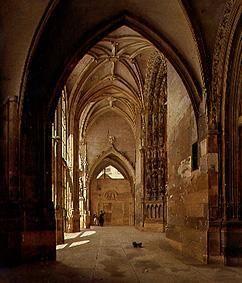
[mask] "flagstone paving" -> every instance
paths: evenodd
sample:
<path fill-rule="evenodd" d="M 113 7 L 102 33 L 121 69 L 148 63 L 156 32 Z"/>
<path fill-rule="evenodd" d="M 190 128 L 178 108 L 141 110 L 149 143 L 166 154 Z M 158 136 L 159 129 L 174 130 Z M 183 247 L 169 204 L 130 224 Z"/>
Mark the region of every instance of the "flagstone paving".
<path fill-rule="evenodd" d="M 131 283 L 140 282 L 144 283 L 169 282 L 182 282 L 186 283 L 191 282 L 242 282 L 242 268 L 211 265 L 204 265 L 190 258 L 183 257 L 175 250 L 168 245 L 164 238 L 164 234 L 151 232 L 142 232 L 132 227 L 93 227 L 78 233 L 69 233 L 65 235 L 65 244 L 57 246 L 57 262 L 46 262 L 24 265 L 9 269 L 0 269 L 0 282 L 22 282 L 26 283 L 45 282 L 82 282 L 86 283 L 93 282 L 113 283 L 118 282 Z M 143 248 L 133 248 L 132 241 L 143 242 Z"/>

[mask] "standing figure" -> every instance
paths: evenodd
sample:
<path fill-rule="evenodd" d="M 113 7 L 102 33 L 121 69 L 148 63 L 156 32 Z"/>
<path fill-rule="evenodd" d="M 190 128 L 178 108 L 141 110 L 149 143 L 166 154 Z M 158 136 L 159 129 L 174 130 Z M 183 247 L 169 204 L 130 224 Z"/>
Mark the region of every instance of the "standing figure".
<path fill-rule="evenodd" d="M 93 221 L 94 225 L 98 225 L 99 224 L 98 221 L 98 217 L 96 213 L 94 213 L 93 216 Z"/>
<path fill-rule="evenodd" d="M 102 226 L 103 226 L 104 222 L 104 218 L 105 212 L 104 213 L 101 209 L 99 216 L 99 225 Z"/>

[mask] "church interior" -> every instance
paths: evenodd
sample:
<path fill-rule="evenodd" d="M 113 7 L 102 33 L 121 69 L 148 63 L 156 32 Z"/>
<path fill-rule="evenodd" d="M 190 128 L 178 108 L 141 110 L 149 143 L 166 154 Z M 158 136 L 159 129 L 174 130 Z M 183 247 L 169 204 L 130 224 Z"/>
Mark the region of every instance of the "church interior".
<path fill-rule="evenodd" d="M 229 282 L 242 280 L 242 137 L 242 40 L 242 0 L 176 0 L 68 1 L 56 0 L 52 1 L 8 0 L 0 6 L 0 59 L 0 122 L 0 282 L 108 282 L 199 282 Z M 134 241 L 141 242 L 140 247 L 131 246 Z"/>

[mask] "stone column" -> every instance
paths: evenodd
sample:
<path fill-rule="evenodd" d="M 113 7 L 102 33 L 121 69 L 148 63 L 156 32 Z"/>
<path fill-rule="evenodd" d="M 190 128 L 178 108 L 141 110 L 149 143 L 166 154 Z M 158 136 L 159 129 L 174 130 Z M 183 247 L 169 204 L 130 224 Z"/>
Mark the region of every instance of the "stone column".
<path fill-rule="evenodd" d="M 135 180 L 133 192 L 134 218 L 134 225 L 139 228 L 144 226 L 144 171 L 144 153 L 142 147 L 144 142 L 145 136 L 144 138 L 145 132 L 145 124 L 144 117 L 143 113 L 139 112 L 141 113 L 137 113 L 136 120 L 136 153 L 135 174 Z"/>
<path fill-rule="evenodd" d="M 221 232 L 222 214 L 222 210 L 221 193 L 219 189 L 218 168 L 218 130 L 209 130 L 208 134 L 206 139 L 202 141 L 202 146 L 205 152 L 201 158 L 203 167 L 207 170 L 208 178 L 208 196 L 209 204 L 208 211 L 209 209 L 208 219 L 209 223 L 208 234 L 208 263 L 218 263 L 222 262 L 221 253 Z"/>
<path fill-rule="evenodd" d="M 226 172 L 225 173 L 225 201 L 224 212 L 225 216 L 222 225 L 221 236 L 221 240 L 222 252 L 224 256 L 224 261 L 226 265 L 242 266 L 242 172 L 241 168 L 242 160 L 242 116 L 239 116 L 234 122 L 234 126 L 227 138 L 226 153 L 226 161 L 227 163 L 225 167 Z"/>
<path fill-rule="evenodd" d="M 79 183 L 79 177 L 80 173 L 79 166 L 79 135 L 78 124 L 76 121 L 75 125 L 74 136 L 74 146 L 73 151 L 74 161 L 73 170 L 74 174 L 73 181 L 73 202 L 72 221 L 72 232 L 79 232 L 80 230 L 80 220 L 79 201 L 79 190 L 80 192 Z"/>
<path fill-rule="evenodd" d="M 36 259 L 55 259 L 56 255 L 56 230 L 53 204 L 51 200 L 51 123 L 44 120 L 41 106 L 36 104 L 31 111 L 29 108 L 24 110 L 21 126 L 21 139 L 20 148 L 21 152 L 20 159 L 20 180 L 23 209 L 23 224 L 22 231 L 21 254 L 21 261 L 27 261 Z"/>
<path fill-rule="evenodd" d="M 21 233 L 22 223 L 22 211 L 20 199 L 19 182 L 18 161 L 19 125 L 17 108 L 18 106 L 17 96 L 9 97 L 0 108 L 1 124 L 0 130 L 1 134 L 0 136 L 1 152 L 1 165 L 0 202 L 0 223 L 1 227 L 0 232 L 0 265 L 5 265 L 18 263 L 21 259 L 21 243 L 22 237 Z"/>
<path fill-rule="evenodd" d="M 57 109 L 57 137 L 59 137 L 57 141 L 56 148 L 56 180 L 55 184 L 56 186 L 55 190 L 56 196 L 56 205 L 55 209 L 56 221 L 56 238 L 57 244 L 65 243 L 64 242 L 64 217 L 63 212 L 64 214 L 63 205 L 63 170 L 62 149 L 62 139 L 61 141 L 62 133 L 62 107 L 61 103 L 59 103 Z"/>

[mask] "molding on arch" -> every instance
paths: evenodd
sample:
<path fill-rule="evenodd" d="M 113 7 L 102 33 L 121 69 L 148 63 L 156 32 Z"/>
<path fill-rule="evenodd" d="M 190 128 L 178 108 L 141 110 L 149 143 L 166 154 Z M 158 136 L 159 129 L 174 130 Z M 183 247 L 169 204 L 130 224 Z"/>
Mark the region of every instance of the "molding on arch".
<path fill-rule="evenodd" d="M 210 129 L 217 129 L 217 124 L 221 119 L 221 113 L 222 99 L 225 95 L 226 89 L 226 84 L 228 73 L 229 59 L 231 51 L 232 43 L 235 31 L 241 16 L 242 9 L 242 5 L 240 0 L 228 0 L 225 7 L 224 14 L 219 27 L 216 38 L 214 51 L 213 55 L 212 76 L 212 92 L 209 98 L 209 125 Z"/>
<path fill-rule="evenodd" d="M 44 92 L 43 103 L 49 107 L 45 107 L 45 113 L 51 117 L 57 104 L 58 98 L 56 94 L 63 88 L 63 83 L 66 79 L 79 59 L 93 46 L 103 37 L 119 27 L 125 25 L 138 32 L 153 44 L 159 50 L 165 55 L 174 67 L 181 78 L 189 94 L 194 110 L 196 117 L 199 117 L 199 106 L 202 99 L 202 87 L 196 78 L 196 76 L 190 64 L 180 53 L 173 44 L 162 35 L 160 31 L 156 31 L 154 27 L 143 18 L 138 18 L 127 10 L 126 10 L 102 22 L 84 34 L 75 44 L 74 57 L 73 54 L 66 55 L 55 74 L 56 79 L 53 79 L 50 86 L 47 86 Z M 19 110 L 21 117 L 26 99 L 29 100 L 31 106 L 31 98 L 28 88 L 30 88 L 31 83 L 27 79 L 32 66 L 33 58 L 37 58 L 39 56 L 39 52 L 34 52 L 38 49 L 41 36 L 44 34 L 47 24 L 53 13 L 52 12 L 58 8 L 57 4 L 61 1 L 56 0 L 47 11 L 43 22 L 38 29 L 32 43 L 25 66 L 22 82 L 21 95 L 19 102 Z"/>
<path fill-rule="evenodd" d="M 230 202 L 229 207 L 232 208 L 235 202 L 239 206 L 241 199 L 239 191 L 241 186 L 242 179 L 241 170 L 242 165 L 240 159 L 241 159 L 240 146 L 241 142 L 240 129 L 240 119 L 242 111 L 242 71 L 241 67 L 242 59 L 242 17 L 241 17 L 234 34 L 232 47 L 229 56 L 228 70 L 226 76 L 226 84 L 222 99 L 221 116 L 221 122 L 223 133 L 224 133 L 222 143 L 221 154 L 223 163 L 221 173 L 222 183 L 226 201 Z M 241 219 L 242 210 L 240 207 L 238 219 Z M 239 212 L 234 213 L 234 215 Z"/>
<path fill-rule="evenodd" d="M 124 11 L 123 13 L 117 15 L 107 22 L 103 22 L 93 30 L 89 33 L 94 35 L 83 39 L 79 46 L 84 42 L 86 43 L 84 47 L 79 50 L 69 61 L 69 65 L 73 67 L 70 71 L 67 65 L 57 85 L 57 90 L 60 90 L 62 87 L 62 81 L 65 81 L 72 70 L 77 63 L 88 51 L 92 47 L 97 43 L 98 43 L 99 39 L 104 37 L 116 29 L 124 25 L 130 28 L 139 33 L 146 39 L 150 41 L 170 62 L 182 80 L 190 98 L 196 118 L 198 119 L 199 115 L 199 107 L 202 100 L 202 87 L 197 80 L 195 75 L 190 65 L 171 42 L 168 41 L 164 36 L 148 23 L 143 19 L 137 19 L 137 17 L 128 11 Z"/>
<path fill-rule="evenodd" d="M 89 181 L 91 180 L 96 169 L 105 159 L 106 158 L 114 159 L 111 157 L 113 156 L 118 159 L 116 160 L 115 161 L 119 163 L 122 168 L 124 168 L 124 170 L 127 174 L 132 182 L 134 183 L 135 181 L 135 170 L 131 163 L 130 162 L 121 152 L 116 149 L 114 145 L 113 145 L 106 151 L 102 152 L 102 154 L 97 157 L 97 158 L 90 169 L 88 173 L 89 177 Z"/>
<path fill-rule="evenodd" d="M 44 32 L 47 23 L 49 19 L 61 0 L 51 0 L 53 1 L 49 1 L 49 3 L 46 8 L 44 13 L 36 29 L 31 42 L 30 45 L 25 62 L 24 67 L 22 74 L 22 77 L 20 87 L 18 102 L 18 111 L 20 119 L 19 120 L 21 126 L 22 121 L 22 117 L 24 101 L 26 90 L 27 80 L 29 73 L 29 69 L 32 62 L 33 57 L 38 45 L 40 38 Z"/>
<path fill-rule="evenodd" d="M 192 33 L 193 38 L 197 48 L 199 56 L 199 61 L 201 69 L 201 73 L 203 81 L 203 89 L 204 87 L 208 88 L 209 84 L 209 79 L 210 71 L 209 64 L 210 60 L 208 52 L 207 47 L 201 27 L 198 20 L 195 17 L 190 4 L 189 5 L 189 0 L 178 0 L 182 8 L 187 19 L 188 24 Z"/>

